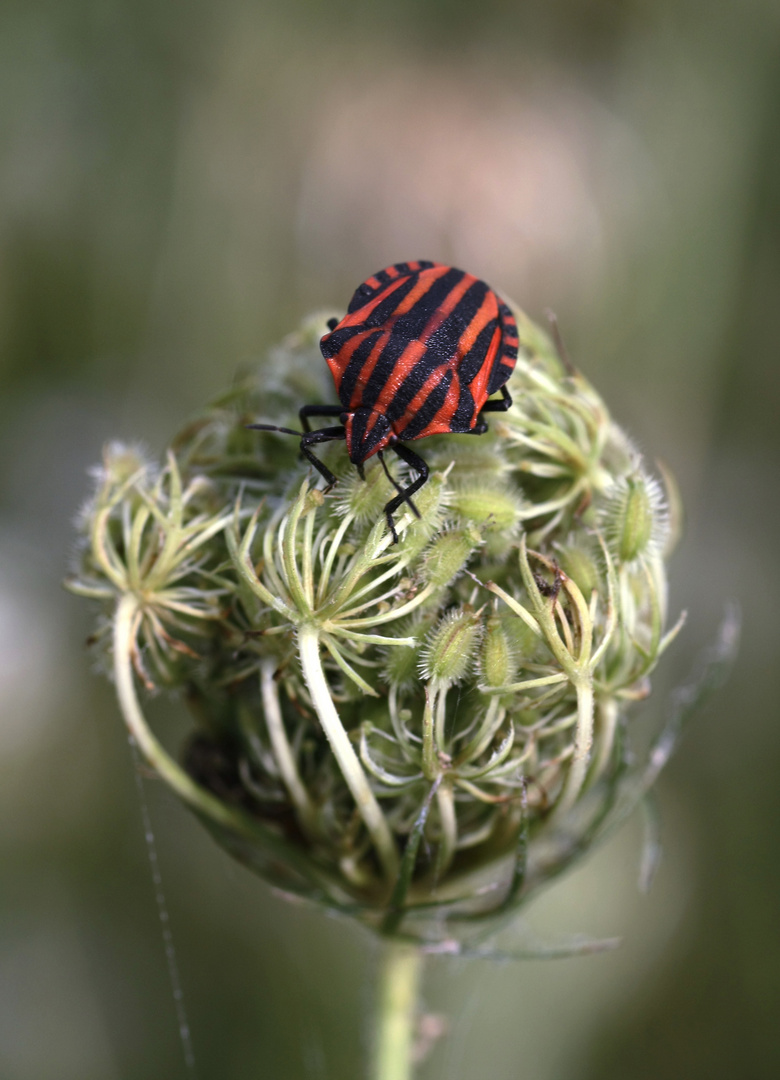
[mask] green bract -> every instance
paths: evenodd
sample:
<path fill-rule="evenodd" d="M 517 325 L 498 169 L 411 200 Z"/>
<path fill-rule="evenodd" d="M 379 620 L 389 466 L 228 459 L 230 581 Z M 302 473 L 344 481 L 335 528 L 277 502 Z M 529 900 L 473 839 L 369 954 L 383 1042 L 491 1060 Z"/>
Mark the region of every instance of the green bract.
<path fill-rule="evenodd" d="M 433 474 L 414 499 L 421 517 L 399 512 L 394 546 L 381 509 L 395 491 L 375 459 L 361 481 L 338 442 L 322 452 L 340 481 L 331 493 L 300 459 L 294 437 L 245 429 L 251 421 L 294 425 L 299 404 L 333 398 L 318 348 L 326 317 L 311 322 L 178 433 L 159 468 L 128 448 L 108 446 L 93 498 L 82 515 L 82 546 L 70 588 L 103 604 L 99 636 L 106 644 L 124 717 L 147 760 L 234 854 L 280 888 L 354 915 L 382 932 L 431 941 L 464 941 L 471 928 L 510 911 L 577 857 L 643 795 L 661 760 L 628 762 L 633 703 L 647 695 L 649 674 L 680 625 L 666 631 L 666 512 L 660 488 L 587 380 L 564 367 L 545 336 L 519 312 L 520 356 L 509 387 L 515 405 L 505 414 L 490 416 L 488 435 L 432 437 L 420 445 Z M 184 746 L 170 754 L 153 734 L 142 712 L 141 696 L 160 689 L 181 694 L 193 711 L 193 732 Z"/>

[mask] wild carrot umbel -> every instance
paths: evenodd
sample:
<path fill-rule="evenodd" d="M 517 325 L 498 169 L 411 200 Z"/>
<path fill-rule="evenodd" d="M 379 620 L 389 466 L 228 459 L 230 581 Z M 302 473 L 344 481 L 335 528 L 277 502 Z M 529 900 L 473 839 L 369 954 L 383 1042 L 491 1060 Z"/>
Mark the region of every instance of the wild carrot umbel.
<path fill-rule="evenodd" d="M 81 515 L 79 553 L 69 587 L 101 606 L 95 643 L 106 654 L 123 714 L 147 761 L 199 815 L 220 842 L 275 886 L 357 918 L 381 933 L 432 948 L 469 949 L 481 928 L 492 927 L 597 841 L 645 795 L 670 747 L 666 735 L 645 758 L 629 751 L 655 665 L 683 623 L 668 625 L 665 562 L 676 530 L 664 490 L 585 378 L 562 363 L 545 335 L 517 310 L 520 356 L 507 388 L 514 403 L 479 437 L 448 435 L 427 440 L 430 480 L 396 514 L 396 544 L 382 510 L 407 478 L 402 462 L 391 477 L 374 457 L 360 478 L 339 442 L 321 447 L 322 458 L 339 483 L 329 492 L 282 433 L 246 430 L 249 423 L 291 424 L 300 401 L 328 401 L 326 371 L 317 350 L 326 317 L 312 319 L 273 353 L 270 364 L 249 374 L 180 430 L 159 467 L 130 447 L 108 445 L 91 499 Z M 166 750 L 144 719 L 143 698 L 157 691 L 181 695 L 192 709 L 193 729 L 184 747 Z"/>

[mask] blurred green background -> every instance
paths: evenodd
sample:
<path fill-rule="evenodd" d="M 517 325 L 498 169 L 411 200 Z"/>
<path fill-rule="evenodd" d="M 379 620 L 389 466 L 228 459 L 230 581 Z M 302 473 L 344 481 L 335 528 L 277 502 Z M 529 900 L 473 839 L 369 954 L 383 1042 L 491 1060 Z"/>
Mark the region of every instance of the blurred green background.
<path fill-rule="evenodd" d="M 651 459 L 662 456 L 677 475 L 687 507 L 686 537 L 672 564 L 672 611 L 689 608 L 690 623 L 656 678 L 655 712 L 715 632 L 726 598 L 739 600 L 745 620 L 742 652 L 730 682 L 693 726 L 661 785 L 666 859 L 649 896 L 635 890 L 638 830 L 632 826 L 538 902 L 528 918 L 541 933 L 623 934 L 618 953 L 574 960 L 501 966 L 447 958 L 429 962 L 424 1007 L 449 1025 L 418 1071 L 422 1080 L 625 1080 L 780 1076 L 780 959 L 778 561 L 780 438 L 780 6 L 776 0 L 438 0 L 224 1 L 6 0 L 0 16 L 0 926 L 0 1076 L 5 1080 L 138 1080 L 190 1077 L 183 1060 L 131 758 L 110 687 L 89 670 L 87 605 L 61 591 L 76 508 L 88 490 L 86 471 L 110 436 L 141 440 L 157 454 L 182 420 L 315 307 L 343 308 L 357 283 L 392 261 L 426 257 L 461 265 L 515 298 L 535 319 L 555 308 L 571 353 Z M 174 800 L 150 781 L 146 786 L 200 1080 L 254 1077 L 347 1080 L 361 1076 L 369 1048 L 376 944 L 356 928 L 287 904 L 225 857 Z"/>

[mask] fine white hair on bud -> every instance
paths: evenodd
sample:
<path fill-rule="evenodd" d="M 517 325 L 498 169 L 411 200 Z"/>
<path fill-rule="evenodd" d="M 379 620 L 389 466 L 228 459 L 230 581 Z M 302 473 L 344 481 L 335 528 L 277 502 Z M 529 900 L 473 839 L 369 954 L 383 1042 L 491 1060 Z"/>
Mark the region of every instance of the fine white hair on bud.
<path fill-rule="evenodd" d="M 594 538 L 586 534 L 569 538 L 556 547 L 557 556 L 562 570 L 575 582 L 584 596 L 588 598 L 603 585 L 604 576 L 601 566 L 603 559 Z"/>
<path fill-rule="evenodd" d="M 481 613 L 466 607 L 447 612 L 428 636 L 420 660 L 420 672 L 423 677 L 437 684 L 450 686 L 461 682 L 472 670 L 478 646 L 482 635 Z"/>
<path fill-rule="evenodd" d="M 590 382 L 564 365 L 545 334 L 516 309 L 520 354 L 507 387 L 513 403 L 506 412 L 485 414 L 486 434 L 428 436 L 412 445 L 429 467 L 429 478 L 395 509 L 392 535 L 384 507 L 421 474 L 391 451 L 367 461 L 361 477 L 338 438 L 313 447 L 336 484 L 329 485 L 300 455 L 300 440 L 282 430 L 248 430 L 253 422 L 297 429 L 301 404 L 336 401 L 318 341 L 327 331 L 327 315 L 314 316 L 181 429 L 159 463 L 136 446 L 110 443 L 94 476 L 94 491 L 78 520 L 78 546 L 68 587 L 97 606 L 94 646 L 111 672 L 123 717 L 148 765 L 208 823 L 216 839 L 273 885 L 356 917 L 381 933 L 426 941 L 464 940 L 480 922 L 502 917 L 588 849 L 642 795 L 658 771 L 657 758 L 632 749 L 638 701 L 649 692 L 649 675 L 680 627 L 666 628 L 668 517 L 661 488 Z M 181 697 L 192 710 L 192 728 L 176 754 L 168 753 L 144 714 L 145 698 L 160 691 Z"/>
<path fill-rule="evenodd" d="M 514 533 L 522 517 L 525 504 L 520 494 L 501 483 L 491 485 L 489 481 L 483 479 L 478 482 L 471 481 L 465 486 L 455 491 L 452 501 L 453 508 L 458 515 L 475 526 L 484 528 L 488 532 L 498 531 Z"/>
<path fill-rule="evenodd" d="M 158 466 L 140 443 L 125 443 L 117 440 L 113 440 L 104 445 L 102 463 L 90 471 L 97 482 L 120 485 L 134 477 L 144 474 L 152 474 L 157 472 Z"/>
<path fill-rule="evenodd" d="M 450 529 L 435 537 L 426 550 L 423 568 L 421 572 L 425 580 L 438 587 L 443 587 L 452 583 L 464 568 L 473 553 L 483 542 L 480 533 L 471 527 L 459 529 Z"/>
<path fill-rule="evenodd" d="M 499 687 L 514 682 L 518 664 L 518 652 L 516 643 L 508 631 L 505 623 L 500 616 L 494 614 L 487 618 L 480 656 L 480 667 L 484 683 L 490 687 Z"/>
<path fill-rule="evenodd" d="M 335 510 L 344 516 L 351 515 L 358 524 L 374 523 L 382 514 L 384 506 L 395 493 L 391 482 L 386 475 L 379 462 L 375 460 L 364 469 L 365 479 L 362 479 L 354 468 L 346 469 L 337 486 L 334 503 Z"/>
<path fill-rule="evenodd" d="M 662 487 L 655 478 L 638 469 L 629 475 L 618 477 L 609 490 L 599 516 L 601 528 L 611 553 L 619 564 L 631 564 L 641 557 L 656 554 L 662 550 L 668 533 L 668 511 Z"/>

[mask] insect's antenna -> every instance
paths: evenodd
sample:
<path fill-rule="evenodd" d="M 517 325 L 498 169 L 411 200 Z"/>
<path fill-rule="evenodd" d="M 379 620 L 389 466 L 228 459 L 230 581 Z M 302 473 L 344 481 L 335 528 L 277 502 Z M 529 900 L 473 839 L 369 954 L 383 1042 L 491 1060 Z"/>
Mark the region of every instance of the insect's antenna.
<path fill-rule="evenodd" d="M 406 495 L 405 489 L 403 489 L 390 473 L 385 461 L 382 451 L 378 451 L 377 454 L 383 468 L 385 474 L 398 493 L 409 506 L 415 516 L 419 519 L 421 515 L 410 497 Z"/>
<path fill-rule="evenodd" d="M 305 433 L 284 427 L 261 424 L 252 424 L 244 426 L 248 429 L 252 429 L 270 431 L 275 431 L 283 433 L 295 435 L 300 437 Z"/>
<path fill-rule="evenodd" d="M 566 370 L 568 375 L 573 376 L 577 374 L 576 368 L 570 358 L 563 339 L 556 313 L 550 309 L 545 309 L 544 312 L 550 324 L 554 342 L 559 356 Z"/>

